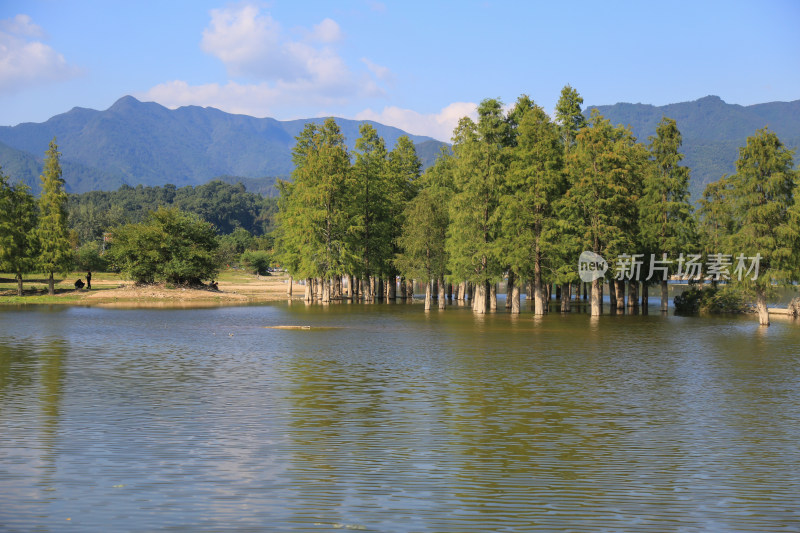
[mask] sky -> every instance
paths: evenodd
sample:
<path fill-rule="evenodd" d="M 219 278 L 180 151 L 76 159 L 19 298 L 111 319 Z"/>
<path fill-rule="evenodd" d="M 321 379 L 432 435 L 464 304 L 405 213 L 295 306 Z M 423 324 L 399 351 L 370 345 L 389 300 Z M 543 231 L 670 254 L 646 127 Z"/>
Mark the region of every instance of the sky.
<path fill-rule="evenodd" d="M 313 1 L 136 0 L 0 0 L 0 126 L 42 121 L 76 107 L 104 110 L 125 94 L 173 108 L 189 104 L 281 120 L 327 116 L 373 120 L 448 142 L 459 117 L 474 114 L 477 103 L 486 98 L 499 98 L 508 106 L 525 93 L 551 114 L 565 84 L 576 88 L 588 106 L 626 102 L 662 105 L 718 95 L 727 103 L 742 104 L 800 100 L 800 3 L 794 0 L 658 2 L 502 1 L 391 1 L 363 0 Z"/>

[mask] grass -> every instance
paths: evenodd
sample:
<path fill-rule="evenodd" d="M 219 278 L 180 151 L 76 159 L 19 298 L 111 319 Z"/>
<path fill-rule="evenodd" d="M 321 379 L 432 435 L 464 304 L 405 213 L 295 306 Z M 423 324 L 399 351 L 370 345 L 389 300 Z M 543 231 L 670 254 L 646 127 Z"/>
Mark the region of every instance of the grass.
<path fill-rule="evenodd" d="M 85 281 L 85 272 L 72 272 L 66 275 L 60 275 L 54 276 L 54 282 L 55 296 L 50 296 L 48 292 L 48 274 L 42 273 L 31 273 L 23 276 L 23 297 L 17 296 L 17 282 L 13 274 L 5 273 L 0 273 L 0 304 L 66 304 L 78 302 L 89 292 L 85 290 L 81 291 L 75 291 L 74 283 L 78 279 Z M 92 274 L 93 292 L 116 287 L 125 282 L 124 278 L 116 273 L 97 272 Z"/>

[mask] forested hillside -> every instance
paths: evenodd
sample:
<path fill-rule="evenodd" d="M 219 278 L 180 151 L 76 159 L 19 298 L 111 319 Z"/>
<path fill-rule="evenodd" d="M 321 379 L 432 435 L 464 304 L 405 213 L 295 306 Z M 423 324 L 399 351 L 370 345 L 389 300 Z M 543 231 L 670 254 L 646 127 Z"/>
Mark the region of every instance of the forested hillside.
<path fill-rule="evenodd" d="M 140 185 L 135 188 L 125 185 L 113 192 L 97 191 L 69 195 L 69 227 L 74 231 L 80 243 L 102 240 L 103 233 L 120 224 L 142 222 L 151 211 L 155 211 L 159 206 L 174 206 L 188 212 L 195 213 L 205 220 L 213 224 L 219 234 L 228 234 L 241 227 L 256 236 L 269 232 L 272 228 L 277 207 L 277 201 L 246 190 L 242 184 L 230 184 L 216 180 L 197 187 L 187 186 L 178 188 L 174 185 L 147 187 Z"/>
<path fill-rule="evenodd" d="M 683 137 L 684 162 L 692 171 L 690 189 L 693 200 L 697 200 L 706 184 L 717 180 L 724 174 L 734 173 L 739 147 L 744 146 L 746 139 L 758 129 L 768 127 L 777 134 L 787 147 L 797 150 L 800 146 L 800 100 L 792 102 L 776 102 L 745 106 L 726 103 L 717 96 L 708 96 L 695 101 L 659 106 L 643 104 L 620 103 L 612 105 L 589 107 L 586 113 L 587 117 L 594 108 L 613 123 L 631 127 L 633 133 L 641 142 L 647 142 L 648 137 L 655 134 L 657 124 L 664 116 L 674 119 Z M 798 152 L 794 158 L 798 162 Z"/>

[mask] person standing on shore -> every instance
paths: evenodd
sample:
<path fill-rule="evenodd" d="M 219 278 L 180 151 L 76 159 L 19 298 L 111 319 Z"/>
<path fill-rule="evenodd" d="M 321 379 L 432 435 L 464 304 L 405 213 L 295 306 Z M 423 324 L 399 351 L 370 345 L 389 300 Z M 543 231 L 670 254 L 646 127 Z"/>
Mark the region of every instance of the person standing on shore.
<path fill-rule="evenodd" d="M 91 271 L 87 271 L 86 280 L 86 289 L 89 290 L 91 289 L 91 280 L 92 276 Z"/>

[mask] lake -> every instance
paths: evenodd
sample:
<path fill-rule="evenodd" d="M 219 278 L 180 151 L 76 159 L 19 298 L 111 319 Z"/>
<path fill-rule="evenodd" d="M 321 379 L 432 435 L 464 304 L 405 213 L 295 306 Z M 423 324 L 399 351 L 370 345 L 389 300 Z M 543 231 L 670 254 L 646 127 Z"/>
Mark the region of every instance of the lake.
<path fill-rule="evenodd" d="M 199 309 L 108 309 L 67 306 L 0 308 L 0 531 L 335 531 L 428 532 L 545 531 L 800 531 L 800 323 L 781 319 L 762 329 L 753 317 L 662 317 L 652 299 L 651 315 L 590 317 L 583 314 L 514 317 L 504 313 L 476 316 L 464 306 L 424 313 L 421 304 L 358 304 L 306 305 L 301 302 Z M 308 329 L 269 329 L 278 325 L 312 326 Z"/>

